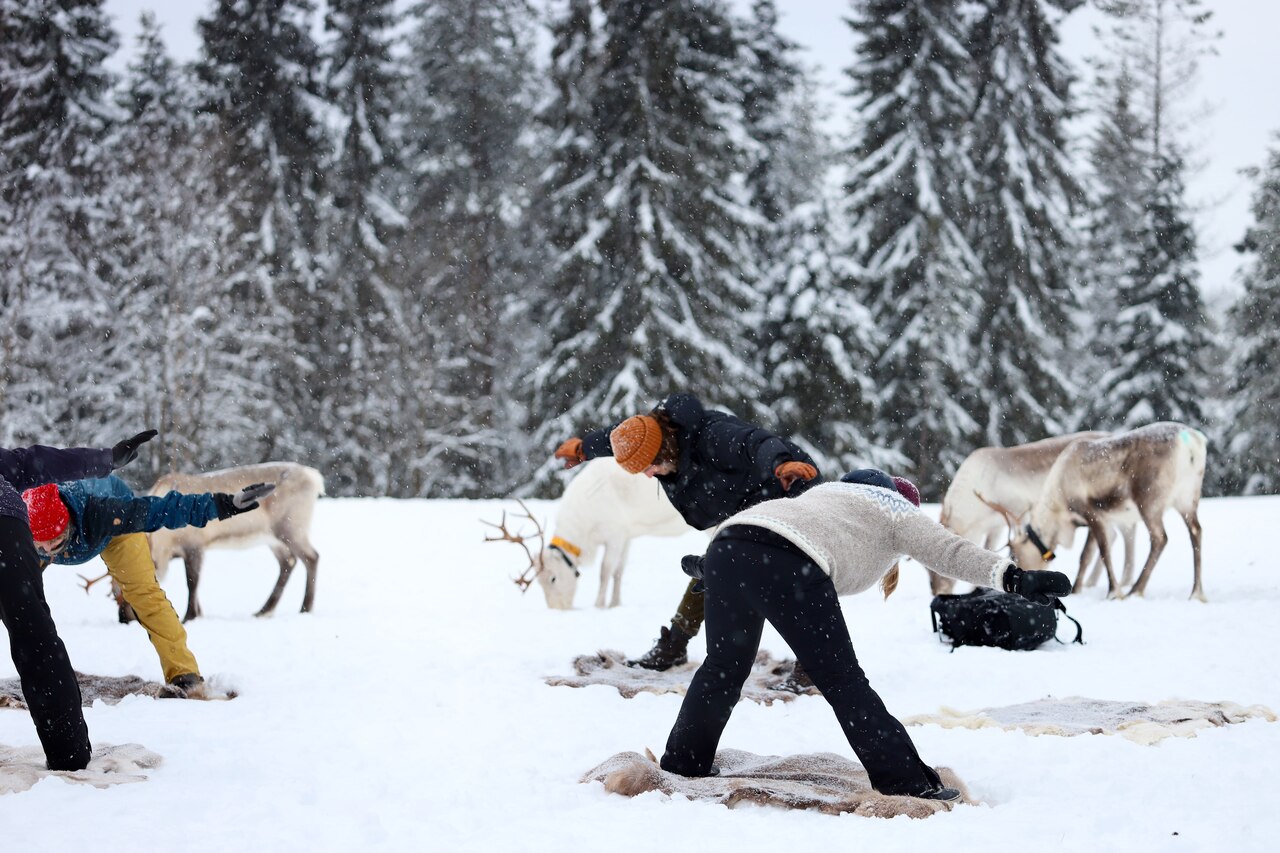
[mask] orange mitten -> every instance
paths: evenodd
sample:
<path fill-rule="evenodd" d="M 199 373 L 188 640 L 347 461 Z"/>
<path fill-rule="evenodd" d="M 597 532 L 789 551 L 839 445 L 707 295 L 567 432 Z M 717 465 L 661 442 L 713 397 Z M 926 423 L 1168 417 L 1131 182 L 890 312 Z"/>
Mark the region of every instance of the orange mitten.
<path fill-rule="evenodd" d="M 807 481 L 817 477 L 818 471 L 814 466 L 803 462 L 789 461 L 780 464 L 775 469 L 775 475 L 782 485 L 785 491 L 789 491 L 796 481 L 801 480 Z"/>
<path fill-rule="evenodd" d="M 577 437 L 572 437 L 563 442 L 554 453 L 554 458 L 565 460 L 565 468 L 568 469 L 586 461 L 582 448 L 582 439 Z"/>

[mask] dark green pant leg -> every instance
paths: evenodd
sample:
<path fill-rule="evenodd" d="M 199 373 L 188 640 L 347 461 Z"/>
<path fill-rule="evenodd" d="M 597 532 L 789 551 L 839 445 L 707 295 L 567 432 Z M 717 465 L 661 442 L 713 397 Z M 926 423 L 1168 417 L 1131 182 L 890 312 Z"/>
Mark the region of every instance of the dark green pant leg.
<path fill-rule="evenodd" d="M 690 636 L 697 636 L 703 624 L 705 611 L 704 596 L 701 591 L 695 592 L 693 587 L 699 583 L 696 579 L 690 582 L 679 605 L 676 613 L 671 622 L 672 626 L 679 629 Z"/>

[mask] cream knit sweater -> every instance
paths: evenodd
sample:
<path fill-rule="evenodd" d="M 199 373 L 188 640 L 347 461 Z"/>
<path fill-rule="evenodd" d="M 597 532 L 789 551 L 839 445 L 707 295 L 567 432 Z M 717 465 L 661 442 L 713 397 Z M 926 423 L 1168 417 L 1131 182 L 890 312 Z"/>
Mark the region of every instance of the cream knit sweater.
<path fill-rule="evenodd" d="M 835 482 L 818 485 L 796 498 L 769 500 L 728 518 L 719 528 L 745 524 L 769 529 L 795 544 L 830 576 L 839 595 L 857 594 L 873 586 L 905 554 L 940 574 L 983 587 L 1002 589 L 1003 574 L 1010 561 L 1007 557 L 984 549 L 942 527 L 897 493 L 873 486 Z"/>

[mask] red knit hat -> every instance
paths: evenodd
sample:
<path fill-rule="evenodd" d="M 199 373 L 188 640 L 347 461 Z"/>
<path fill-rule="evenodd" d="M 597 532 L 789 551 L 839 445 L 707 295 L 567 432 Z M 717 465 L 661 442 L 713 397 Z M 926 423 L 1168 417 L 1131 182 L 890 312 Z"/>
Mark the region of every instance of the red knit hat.
<path fill-rule="evenodd" d="M 893 475 L 892 479 L 899 494 L 908 500 L 917 507 L 921 505 L 921 500 L 919 492 L 916 486 L 909 480 L 905 478 Z"/>
<path fill-rule="evenodd" d="M 662 431 L 657 419 L 648 415 L 637 415 L 623 421 L 610 433 L 610 441 L 614 456 L 619 465 L 629 473 L 636 474 L 642 472 L 654 462 L 661 448 L 662 442 Z"/>
<path fill-rule="evenodd" d="M 70 516 L 66 506 L 61 498 L 57 485 L 51 483 L 39 487 L 26 490 L 22 496 L 27 507 L 29 524 L 33 539 L 38 542 L 50 541 L 61 535 L 68 528 Z"/>

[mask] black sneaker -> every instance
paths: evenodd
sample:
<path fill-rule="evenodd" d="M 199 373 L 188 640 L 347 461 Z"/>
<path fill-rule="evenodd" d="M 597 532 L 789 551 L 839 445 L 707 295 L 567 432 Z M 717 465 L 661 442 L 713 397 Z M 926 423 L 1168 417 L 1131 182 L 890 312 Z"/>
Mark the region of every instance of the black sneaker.
<path fill-rule="evenodd" d="M 917 798 L 947 802 L 959 802 L 961 799 L 961 792 L 957 789 L 939 785 L 939 786 L 924 793 L 913 795 Z"/>
<path fill-rule="evenodd" d="M 692 636 L 677 627 L 669 627 L 663 626 L 660 630 L 660 635 L 651 649 L 640 658 L 626 661 L 627 666 L 639 667 L 655 671 L 663 671 L 687 663 L 687 645 Z"/>

